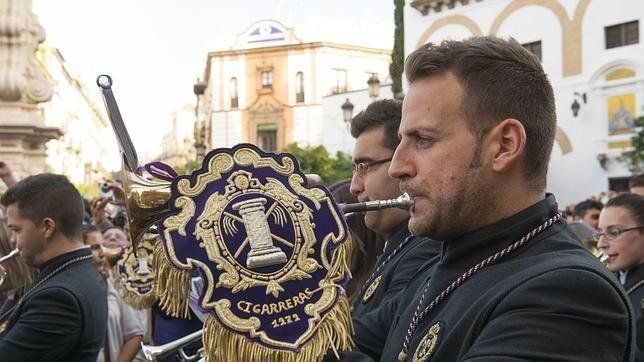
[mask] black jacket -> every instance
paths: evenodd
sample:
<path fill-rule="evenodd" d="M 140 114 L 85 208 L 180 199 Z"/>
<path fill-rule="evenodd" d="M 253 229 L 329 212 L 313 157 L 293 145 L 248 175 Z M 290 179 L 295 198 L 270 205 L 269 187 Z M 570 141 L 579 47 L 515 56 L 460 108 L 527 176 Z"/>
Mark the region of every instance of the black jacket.
<path fill-rule="evenodd" d="M 9 362 L 18 361 L 96 361 L 98 353 L 105 340 L 107 312 L 107 301 L 105 284 L 98 273 L 89 248 L 83 248 L 56 257 L 39 267 L 40 273 L 34 281 L 34 286 L 54 270 L 74 258 L 88 256 L 89 258 L 71 264 L 40 285 L 26 293 L 26 297 L 10 317 L 8 327 L 4 334 L 0 336 L 0 360 Z"/>
<path fill-rule="evenodd" d="M 641 264 L 629 270 L 625 280 L 624 288 L 627 292 L 633 308 L 634 316 L 636 323 L 636 337 L 638 349 L 636 360 L 639 361 L 644 361 L 644 322 L 642 316 L 644 308 L 644 264 Z"/>
<path fill-rule="evenodd" d="M 416 351 L 425 356 L 427 361 L 501 361 L 518 360 L 541 361 L 631 361 L 634 351 L 633 313 L 624 290 L 614 276 L 576 240 L 564 221 L 559 221 L 537 235 L 520 248 L 474 273 L 444 299 L 420 321 L 412 336 L 406 359 L 411 362 Z M 504 220 L 456 239 L 443 242 L 439 264 L 421 268 L 395 306 L 383 312 L 380 324 L 391 326 L 384 346 L 375 359 L 383 361 L 396 361 L 425 286 L 429 285 L 424 305 L 428 304 L 462 274 L 482 260 L 507 247 L 547 220 L 558 211 L 553 195 L 546 199 Z M 361 351 L 346 354 L 344 360 L 360 361 L 369 360 Z"/>
<path fill-rule="evenodd" d="M 382 345 L 387 335 L 388 328 L 382 328 L 378 319 L 383 310 L 395 305 L 396 296 L 406 288 L 407 284 L 418 271 L 421 266 L 431 260 L 435 263 L 440 250 L 441 243 L 424 237 L 411 237 L 408 228 L 408 221 L 404 221 L 398 228 L 390 240 L 388 240 L 384 251 L 379 257 L 375 265 L 376 269 L 407 237 L 411 238 L 399 252 L 389 260 L 379 272 L 373 271 L 371 278 L 367 280 L 362 294 L 356 300 L 353 307 L 352 315 L 355 331 L 354 340 L 358 345 L 365 344 L 371 345 L 371 349 L 377 349 L 377 345 Z M 364 295 L 370 296 L 367 292 L 369 286 L 374 284 L 375 279 L 379 281 L 375 289 L 368 299 Z"/>

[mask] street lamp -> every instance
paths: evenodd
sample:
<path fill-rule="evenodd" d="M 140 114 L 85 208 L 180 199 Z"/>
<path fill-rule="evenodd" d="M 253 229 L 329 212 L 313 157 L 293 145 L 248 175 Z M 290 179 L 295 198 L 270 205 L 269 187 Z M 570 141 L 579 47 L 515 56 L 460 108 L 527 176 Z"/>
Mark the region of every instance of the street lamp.
<path fill-rule="evenodd" d="M 575 100 L 574 98 L 572 105 L 571 103 L 571 108 L 574 117 L 577 117 L 581 106 L 577 99 L 578 98 L 580 98 L 583 102 L 585 105 L 587 102 L 587 98 L 586 93 L 582 93 L 574 92 L 574 94 Z"/>
<path fill-rule="evenodd" d="M 195 148 L 197 156 L 199 160 L 203 159 L 205 154 L 206 144 L 206 129 L 205 124 L 200 123 L 199 114 L 199 104 L 200 96 L 204 95 L 207 84 L 204 82 L 198 79 L 193 88 L 193 92 L 196 96 L 195 117 L 194 138 L 195 136 Z"/>
<path fill-rule="evenodd" d="M 367 80 L 369 96 L 374 100 L 378 97 L 379 93 L 380 83 L 377 73 L 373 73 L 371 77 Z"/>
<path fill-rule="evenodd" d="M 341 105 L 341 108 L 343 112 L 343 117 L 345 124 L 349 124 L 352 118 L 353 114 L 354 105 L 349 101 L 348 97 L 345 102 Z"/>

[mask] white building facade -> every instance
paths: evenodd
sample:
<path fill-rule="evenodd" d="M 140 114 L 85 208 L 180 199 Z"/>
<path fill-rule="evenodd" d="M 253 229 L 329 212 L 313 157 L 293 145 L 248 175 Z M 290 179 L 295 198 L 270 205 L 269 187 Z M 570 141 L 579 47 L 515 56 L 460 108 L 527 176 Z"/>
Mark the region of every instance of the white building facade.
<path fill-rule="evenodd" d="M 641 23 L 644 18 L 644 0 L 450 0 L 414 0 L 405 5 L 405 55 L 428 42 L 436 43 L 446 39 L 461 39 L 477 35 L 492 35 L 514 38 L 539 56 L 555 90 L 558 125 L 557 138 L 549 170 L 548 189 L 556 194 L 561 205 L 578 202 L 605 190 L 623 188 L 631 172 L 617 158 L 630 147 L 630 139 L 634 134 L 633 119 L 644 114 L 644 48 L 641 42 Z"/>
<path fill-rule="evenodd" d="M 66 175 L 71 182 L 78 186 L 83 185 L 92 188 L 96 188 L 99 182 L 110 175 L 112 171 L 120 169 L 120 160 L 113 156 L 118 154 L 117 145 L 114 134 L 105 115 L 100 109 L 85 86 L 70 71 L 61 52 L 56 48 L 41 46 L 37 55 L 38 63 L 47 79 L 53 87 L 53 96 L 49 101 L 40 104 L 45 126 L 59 129 L 62 133 L 62 137 L 47 142 L 46 146 L 47 152 L 46 163 L 48 172 Z"/>
<path fill-rule="evenodd" d="M 252 25 L 239 35 L 236 42 L 230 50 L 215 51 L 208 54 L 204 78 L 205 88 L 199 98 L 198 109 L 199 123 L 206 126 L 206 149 L 220 147 L 230 147 L 241 142 L 251 142 L 268 151 L 280 151 L 292 143 L 307 146 L 327 145 L 329 141 L 328 129 L 342 123 L 342 118 L 330 120 L 323 113 L 323 99 L 327 96 L 365 88 L 367 80 L 374 75 L 382 79 L 387 76 L 391 50 L 364 47 L 319 41 L 305 41 L 299 38 L 295 31 L 274 20 L 263 20 Z"/>
<path fill-rule="evenodd" d="M 171 130 L 162 137 L 161 148 L 161 154 L 156 158 L 174 167 L 180 167 L 185 166 L 191 161 L 196 160 L 196 156 L 194 131 L 196 118 L 194 106 L 188 104 L 173 113 L 172 118 L 172 125 Z"/>

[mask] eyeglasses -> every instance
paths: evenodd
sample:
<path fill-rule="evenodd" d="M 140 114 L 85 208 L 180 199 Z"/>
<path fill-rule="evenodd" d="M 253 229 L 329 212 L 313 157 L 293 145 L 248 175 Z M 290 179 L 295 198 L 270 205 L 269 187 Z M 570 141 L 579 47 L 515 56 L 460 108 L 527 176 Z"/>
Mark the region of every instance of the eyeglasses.
<path fill-rule="evenodd" d="M 599 239 L 603 236 L 608 240 L 613 240 L 619 237 L 622 233 L 627 232 L 632 230 L 643 229 L 644 229 L 644 226 L 638 226 L 636 227 L 628 228 L 626 229 L 612 228 L 604 232 L 594 233 L 593 234 L 593 238 L 595 241 L 599 241 Z"/>
<path fill-rule="evenodd" d="M 368 172 L 370 167 L 382 164 L 388 162 L 392 160 L 392 158 L 387 158 L 389 159 L 377 160 L 378 161 L 360 162 L 354 165 L 354 173 L 360 176 L 361 177 L 365 176 L 367 172 Z"/>

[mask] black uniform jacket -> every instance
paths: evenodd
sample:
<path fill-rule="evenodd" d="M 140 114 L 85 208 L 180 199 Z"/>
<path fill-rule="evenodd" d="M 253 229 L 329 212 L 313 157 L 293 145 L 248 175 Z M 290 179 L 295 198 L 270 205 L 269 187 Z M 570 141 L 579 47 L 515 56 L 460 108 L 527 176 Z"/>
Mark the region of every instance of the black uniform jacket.
<path fill-rule="evenodd" d="M 364 344 L 373 346 L 364 350 L 377 349 L 379 345 L 383 345 L 387 335 L 388 328 L 381 328 L 379 317 L 383 312 L 383 308 L 387 309 L 396 304 L 396 296 L 406 288 L 407 284 L 418 271 L 421 266 L 431 260 L 435 262 L 440 251 L 441 243 L 424 237 L 412 237 L 408 229 L 408 219 L 398 227 L 391 239 L 387 241 L 385 249 L 376 262 L 376 268 L 407 238 L 411 238 L 399 252 L 388 261 L 379 273 L 373 273 L 363 289 L 363 293 L 356 299 L 353 308 L 352 315 L 355 331 L 354 341 L 359 345 Z M 364 296 L 369 294 L 366 290 L 380 277 L 377 287 L 368 299 Z"/>
<path fill-rule="evenodd" d="M 353 306 L 352 317 L 356 319 L 380 307 L 382 303 L 392 298 L 405 288 L 407 283 L 418 272 L 418 267 L 437 255 L 440 250 L 440 243 L 424 237 L 412 237 L 408 229 L 408 219 L 397 228 L 392 237 L 388 240 L 384 249 L 376 263 L 370 279 L 366 281 L 367 285 L 363 288 L 363 292 L 356 300 Z M 379 266 L 402 244 L 407 238 L 411 238 L 397 254 L 389 259 L 378 273 L 375 269 Z M 377 289 L 371 294 L 365 293 L 366 289 L 378 279 Z M 370 295 L 366 299 L 365 295 Z"/>
<path fill-rule="evenodd" d="M 95 263 L 91 258 L 69 265 L 38 287 L 26 293 L 26 297 L 10 318 L 9 328 L 4 335 L 0 336 L 0 360 L 9 362 L 18 361 L 96 361 L 98 353 L 103 344 L 106 332 L 107 308 L 107 300 L 105 283 L 99 275 Z M 40 272 L 33 285 L 66 262 L 78 257 L 91 255 L 90 248 L 83 248 L 53 258 L 39 267 Z"/>
<path fill-rule="evenodd" d="M 634 268 L 630 269 L 627 275 L 624 288 L 627 292 L 632 305 L 636 322 L 636 338 L 638 349 L 636 360 L 639 361 L 644 361 L 644 321 L 642 320 L 642 316 L 644 309 L 644 264 L 640 264 Z"/>
<path fill-rule="evenodd" d="M 546 361 L 630 361 L 634 352 L 633 313 L 627 296 L 616 278 L 576 240 L 564 221 L 559 221 L 537 235 L 518 249 L 474 273 L 424 317 L 412 335 L 406 360 L 445 361 L 506 361 L 513 360 Z M 374 360 L 396 361 L 425 286 L 429 285 L 425 298 L 425 307 L 460 276 L 477 263 L 514 243 L 558 212 L 554 196 L 548 195 L 546 199 L 504 220 L 453 240 L 443 242 L 440 260 L 437 265 L 420 268 L 419 273 L 411 280 L 396 306 L 384 311 L 380 319 L 383 326 L 391 326 L 384 346 Z M 362 361 L 370 359 L 361 352 L 348 352 L 343 360 Z"/>

